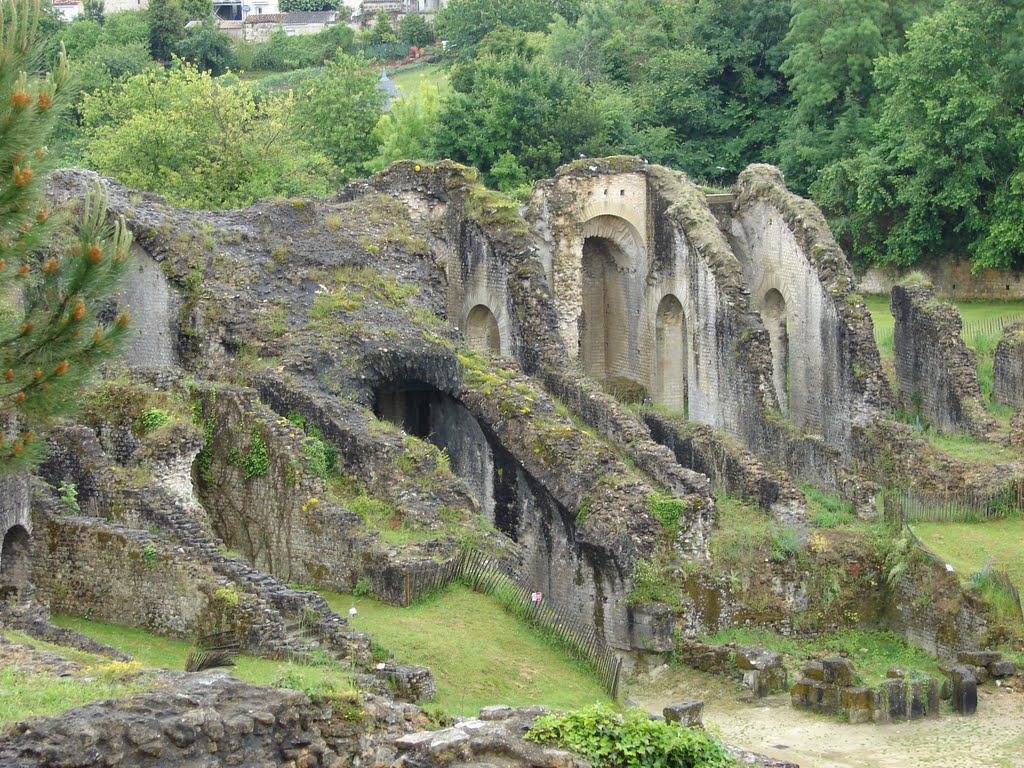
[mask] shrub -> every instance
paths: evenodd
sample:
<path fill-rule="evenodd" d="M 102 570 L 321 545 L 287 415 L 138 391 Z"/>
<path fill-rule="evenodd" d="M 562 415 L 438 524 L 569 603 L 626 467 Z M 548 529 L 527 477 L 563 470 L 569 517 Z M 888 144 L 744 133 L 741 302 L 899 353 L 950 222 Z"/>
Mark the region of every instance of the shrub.
<path fill-rule="evenodd" d="M 735 764 L 720 742 L 703 730 L 683 728 L 676 724 L 651 720 L 646 711 L 639 708 L 629 708 L 620 715 L 607 705 L 596 705 L 560 715 L 548 715 L 539 717 L 525 738 L 538 743 L 562 746 L 583 756 L 599 768 L 614 766 L 626 768 L 725 768 Z"/>

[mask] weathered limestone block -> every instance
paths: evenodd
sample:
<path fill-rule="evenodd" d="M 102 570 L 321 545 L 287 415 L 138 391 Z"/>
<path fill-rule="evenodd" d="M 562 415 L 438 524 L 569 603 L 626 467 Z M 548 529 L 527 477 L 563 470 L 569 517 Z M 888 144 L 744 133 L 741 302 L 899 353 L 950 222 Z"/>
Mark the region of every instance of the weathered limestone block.
<path fill-rule="evenodd" d="M 825 676 L 825 681 L 841 686 L 847 686 L 855 684 L 857 676 L 855 668 L 853 664 L 849 659 L 842 657 L 829 657 L 822 660 L 822 664 Z"/>
<path fill-rule="evenodd" d="M 977 709 L 977 681 L 970 667 L 964 666 L 956 666 L 948 674 L 952 683 L 952 702 L 955 710 L 962 715 L 973 715 Z"/>
<path fill-rule="evenodd" d="M 990 664 L 1002 659 L 1002 654 L 998 652 L 988 651 L 964 651 L 957 654 L 957 660 L 962 664 L 975 667 L 986 667 Z"/>
<path fill-rule="evenodd" d="M 876 692 L 862 687 L 849 687 L 841 690 L 840 699 L 840 706 L 847 712 L 850 723 L 855 724 L 870 722 L 874 719 L 876 708 Z"/>
<path fill-rule="evenodd" d="M 704 705 L 704 701 L 686 701 L 663 708 L 663 715 L 668 722 L 673 722 L 677 723 L 683 727 L 703 727 L 702 716 Z"/>
<path fill-rule="evenodd" d="M 901 405 L 909 411 L 916 412 L 933 425 L 945 431 L 966 432 L 983 438 L 995 429 L 995 422 L 986 414 L 977 376 L 975 354 L 964 343 L 961 336 L 962 324 L 959 312 L 954 306 L 936 301 L 930 287 L 918 285 L 898 285 L 893 288 L 891 296 L 891 310 L 895 320 L 894 345 L 898 395 Z"/>
<path fill-rule="evenodd" d="M 996 348 L 994 362 L 994 377 L 992 399 L 1018 408 L 1024 405 L 1024 323 L 1016 323 L 1005 328 L 1003 335 Z"/>
<path fill-rule="evenodd" d="M 768 696 L 771 692 L 782 691 L 788 689 L 788 677 L 781 654 L 758 648 L 743 648 L 736 652 L 735 659 L 736 666 L 743 674 L 743 685 L 753 691 L 756 697 L 761 698 Z"/>
<path fill-rule="evenodd" d="M 987 667 L 988 671 L 993 678 L 1002 678 L 1015 675 L 1017 671 L 1016 666 L 1013 661 L 1006 659 L 1002 659 L 991 662 Z"/>
<path fill-rule="evenodd" d="M 883 689 L 887 706 L 887 716 L 890 721 L 898 721 L 907 719 L 908 714 L 907 707 L 906 686 L 904 681 L 900 679 L 889 679 L 883 685 Z"/>

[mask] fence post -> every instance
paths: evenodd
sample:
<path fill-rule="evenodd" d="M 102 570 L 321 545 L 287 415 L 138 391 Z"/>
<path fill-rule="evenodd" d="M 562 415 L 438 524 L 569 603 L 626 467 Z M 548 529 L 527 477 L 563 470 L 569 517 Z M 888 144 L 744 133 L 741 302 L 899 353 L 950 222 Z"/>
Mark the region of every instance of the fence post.
<path fill-rule="evenodd" d="M 614 701 L 618 701 L 619 697 L 620 678 L 622 663 L 622 658 L 620 655 L 616 660 L 611 690 L 611 696 Z"/>

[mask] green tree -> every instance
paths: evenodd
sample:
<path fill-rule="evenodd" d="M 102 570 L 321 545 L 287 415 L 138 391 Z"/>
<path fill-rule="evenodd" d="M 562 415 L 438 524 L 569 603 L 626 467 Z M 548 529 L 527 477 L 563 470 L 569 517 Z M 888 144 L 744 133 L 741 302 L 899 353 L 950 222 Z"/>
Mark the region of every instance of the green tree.
<path fill-rule="evenodd" d="M 1021 2 L 948 0 L 941 10 L 918 21 L 908 32 L 905 51 L 883 57 L 876 64 L 875 79 L 883 98 L 870 145 L 849 159 L 828 166 L 811 189 L 833 213 L 833 225 L 862 261 L 908 265 L 927 257 L 969 250 L 976 266 L 1006 267 L 1019 260 L 1024 248 L 1019 217 L 1024 208 L 1019 175 L 1024 137 L 1020 72 L 1006 64 L 1018 53 L 1017 26 L 1022 11 Z"/>
<path fill-rule="evenodd" d="M 574 22 L 581 8 L 579 0 L 480 0 L 452 0 L 435 18 L 436 33 L 439 37 L 448 40 L 450 50 L 463 59 L 474 56 L 477 45 L 500 24 L 521 31 L 542 31 L 558 14 Z"/>
<path fill-rule="evenodd" d="M 559 165 L 577 157 L 581 153 L 592 155 L 603 154 L 607 147 L 605 136 L 606 124 L 598 103 L 572 71 L 548 62 L 540 56 L 515 54 L 505 57 L 487 55 L 458 67 L 452 78 L 454 92 L 443 101 L 436 143 L 436 153 L 478 167 L 487 174 L 505 153 L 512 153 L 529 180 L 550 175 Z"/>
<path fill-rule="evenodd" d="M 440 100 L 437 89 L 432 87 L 423 87 L 412 96 L 395 100 L 389 113 L 381 115 L 371 137 L 374 145 L 378 147 L 376 154 L 365 166 L 368 171 L 375 172 L 398 160 L 408 159 L 429 161 L 438 158 L 434 153 L 434 139 L 439 123 Z"/>
<path fill-rule="evenodd" d="M 83 0 L 81 18 L 93 20 L 101 24 L 104 22 L 104 4 L 103 0 Z"/>
<path fill-rule="evenodd" d="M 176 53 L 183 59 L 196 65 L 198 69 L 211 72 L 215 76 L 222 74 L 235 65 L 235 54 L 231 39 L 224 33 L 220 31 L 212 18 L 207 18 L 201 23 L 185 30 L 184 37 L 176 44 Z"/>
<path fill-rule="evenodd" d="M 124 314 L 108 327 L 94 320 L 103 300 L 127 266 L 130 238 L 123 223 L 108 227 L 102 194 L 90 194 L 76 240 L 61 247 L 52 241 L 52 221 L 44 195 L 44 175 L 51 161 L 46 145 L 63 99 L 67 70 L 62 57 L 48 75 L 41 75 L 36 67 L 40 52 L 38 29 L 39 3 L 32 0 L 4 0 L 0 21 L 0 51 L 5 65 L 0 68 L 0 121 L 4 126 L 0 144 L 0 301 L 0 473 L 15 470 L 39 459 L 43 443 L 35 436 L 52 418 L 72 412 L 86 377 L 116 350 L 116 343 L 124 337 L 129 318 Z"/>
<path fill-rule="evenodd" d="M 935 3 L 930 0 L 793 0 L 793 14 L 785 41 L 790 50 L 780 69 L 787 77 L 793 102 L 780 143 L 780 163 L 791 187 L 806 192 L 822 168 L 842 158 L 849 157 L 867 143 L 878 109 L 877 89 L 872 75 L 876 58 L 902 49 L 907 26 L 915 19 L 933 10 Z"/>
<path fill-rule="evenodd" d="M 328 62 L 317 75 L 304 83 L 304 88 L 297 98 L 293 126 L 296 135 L 332 160 L 337 182 L 345 181 L 356 176 L 375 153 L 376 145 L 372 137 L 372 132 L 380 117 L 383 100 L 382 94 L 377 90 L 378 74 L 362 56 L 355 57 L 339 52 L 335 59 Z"/>
<path fill-rule="evenodd" d="M 392 26 L 389 14 L 385 10 L 380 10 L 376 17 L 374 25 L 366 36 L 367 43 L 371 45 L 379 45 L 398 42 L 398 38 Z"/>
<path fill-rule="evenodd" d="M 322 194 L 328 190 L 329 161 L 288 131 L 293 105 L 290 99 L 259 96 L 249 84 L 232 85 L 220 82 L 188 63 L 180 63 L 170 70 L 147 70 L 108 90 L 85 96 L 83 119 L 87 140 L 85 156 L 91 166 L 127 185 L 164 194 L 172 204 L 205 208 L 241 207 L 269 195 Z"/>
<path fill-rule="evenodd" d="M 183 37 L 186 15 L 178 0 L 151 0 L 147 13 L 149 19 L 150 33 L 149 37 L 151 56 L 158 61 L 169 61 L 177 43 Z"/>
<path fill-rule="evenodd" d="M 411 46 L 422 47 L 427 45 L 434 41 L 434 33 L 430 24 L 419 13 L 408 13 L 399 20 L 398 31 L 398 36 L 401 41 Z"/>

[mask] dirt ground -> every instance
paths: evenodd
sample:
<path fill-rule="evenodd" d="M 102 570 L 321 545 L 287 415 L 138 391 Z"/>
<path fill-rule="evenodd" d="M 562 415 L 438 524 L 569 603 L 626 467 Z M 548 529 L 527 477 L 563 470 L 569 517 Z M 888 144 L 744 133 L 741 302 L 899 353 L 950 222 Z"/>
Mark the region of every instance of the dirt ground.
<path fill-rule="evenodd" d="M 692 670 L 676 670 L 663 667 L 630 687 L 629 699 L 637 705 L 659 714 L 664 706 L 686 700 L 704 699 L 704 722 L 727 742 L 743 748 L 797 763 L 804 768 L 1024 768 L 1024 679 L 1016 678 L 1016 689 L 1012 692 L 989 684 L 979 689 L 978 714 L 974 717 L 960 717 L 945 711 L 940 719 L 881 725 L 868 724 L 852 725 L 790 708 L 788 694 L 756 702 L 744 691 L 728 680 Z"/>

